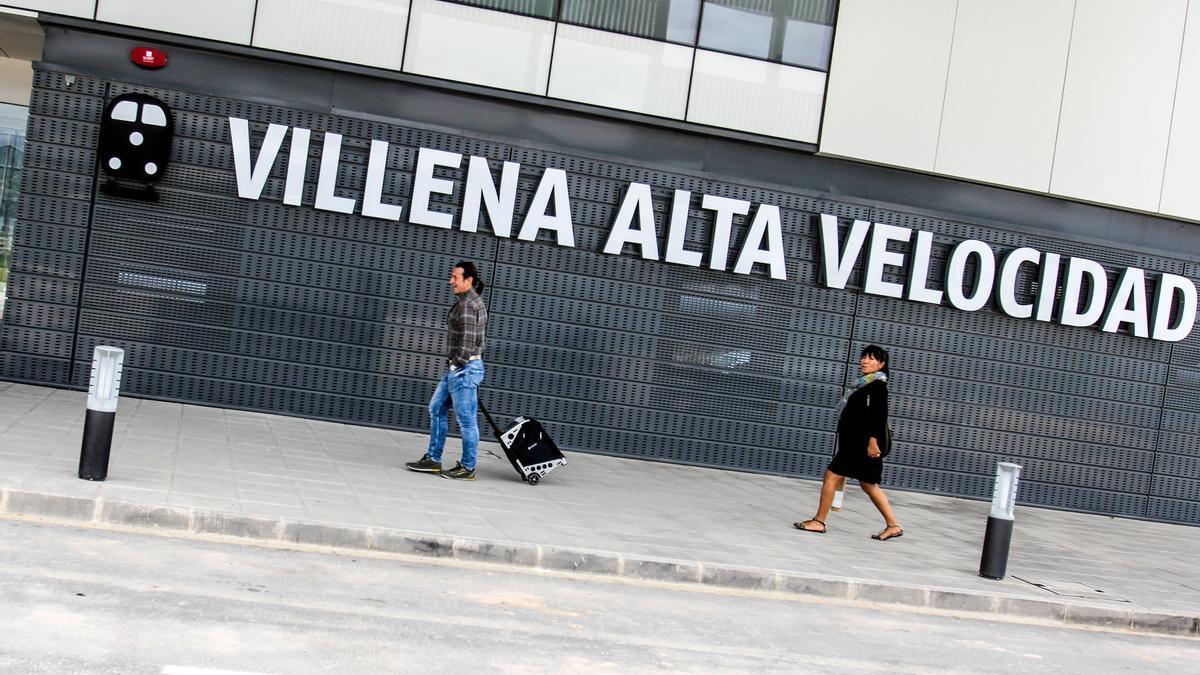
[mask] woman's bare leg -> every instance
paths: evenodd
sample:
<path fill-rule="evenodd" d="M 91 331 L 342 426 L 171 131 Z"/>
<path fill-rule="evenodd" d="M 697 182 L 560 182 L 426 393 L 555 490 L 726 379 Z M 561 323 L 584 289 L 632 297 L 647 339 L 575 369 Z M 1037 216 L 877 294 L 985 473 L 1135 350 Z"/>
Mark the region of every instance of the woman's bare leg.
<path fill-rule="evenodd" d="M 885 522 L 885 530 L 900 527 L 891 509 L 889 501 L 883 490 L 876 484 L 860 483 L 861 488 L 868 496 L 884 518 Z"/>
<path fill-rule="evenodd" d="M 828 516 L 835 492 L 838 488 L 839 481 L 843 481 L 845 478 L 834 473 L 827 468 L 824 474 L 820 499 L 818 509 L 814 519 L 824 522 Z"/>
<path fill-rule="evenodd" d="M 842 506 L 845 488 L 846 478 L 843 476 L 838 479 L 835 486 L 835 491 L 832 503 L 831 510 L 836 511 L 840 511 Z"/>
<path fill-rule="evenodd" d="M 801 529 L 816 529 L 818 525 L 824 530 L 824 522 L 828 515 L 838 481 L 842 477 L 826 469 L 823 478 L 821 493 L 818 509 L 816 513 L 812 519 L 804 521 L 798 524 L 805 526 Z"/>

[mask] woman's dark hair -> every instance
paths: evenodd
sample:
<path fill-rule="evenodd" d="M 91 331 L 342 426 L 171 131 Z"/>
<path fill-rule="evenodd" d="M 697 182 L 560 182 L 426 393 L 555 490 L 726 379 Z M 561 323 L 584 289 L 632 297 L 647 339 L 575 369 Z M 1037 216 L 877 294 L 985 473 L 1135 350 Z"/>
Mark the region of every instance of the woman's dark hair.
<path fill-rule="evenodd" d="M 469 278 L 473 280 L 473 287 L 476 293 L 482 294 L 485 287 L 485 283 L 474 263 L 469 261 L 460 261 L 454 265 L 462 270 L 464 279 Z"/>
<path fill-rule="evenodd" d="M 885 349 L 877 345 L 868 345 L 861 351 L 860 358 L 869 356 L 885 364 L 881 371 L 890 377 L 890 373 L 888 365 L 890 361 L 888 353 Z"/>

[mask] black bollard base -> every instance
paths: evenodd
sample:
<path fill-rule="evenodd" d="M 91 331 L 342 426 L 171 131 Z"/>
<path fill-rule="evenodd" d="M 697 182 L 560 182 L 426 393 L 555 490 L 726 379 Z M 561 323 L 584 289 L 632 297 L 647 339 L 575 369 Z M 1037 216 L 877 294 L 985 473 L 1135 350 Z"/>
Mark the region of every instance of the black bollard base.
<path fill-rule="evenodd" d="M 86 413 L 78 475 L 81 480 L 105 481 L 107 474 L 115 416 L 116 412 L 105 412 L 88 409 Z"/>
<path fill-rule="evenodd" d="M 980 576 L 997 580 L 1004 579 L 1010 547 L 1013 528 L 1013 520 L 998 518 L 989 516 L 987 523 L 979 572 Z"/>

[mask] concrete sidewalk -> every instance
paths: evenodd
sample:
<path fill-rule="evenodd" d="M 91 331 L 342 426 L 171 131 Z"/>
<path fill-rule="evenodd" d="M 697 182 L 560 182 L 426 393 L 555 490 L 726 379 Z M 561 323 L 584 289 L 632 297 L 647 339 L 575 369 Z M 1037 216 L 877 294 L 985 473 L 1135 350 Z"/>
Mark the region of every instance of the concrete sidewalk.
<path fill-rule="evenodd" d="M 1019 506 L 1006 580 L 993 582 L 977 576 L 988 503 L 897 491 L 888 492 L 906 533 L 896 541 L 881 543 L 868 538 L 883 525 L 865 495 L 852 486 L 842 512 L 831 515 L 826 536 L 798 532 L 790 524 L 812 514 L 818 495 L 818 482 L 572 453 L 567 464 L 533 487 L 521 483 L 495 443 L 482 443 L 477 482 L 451 481 L 402 469 L 425 451 L 426 435 L 122 397 L 107 481 L 96 483 L 76 478 L 86 393 L 0 382 L 0 514 L 13 514 L 506 563 L 541 568 L 818 595 L 831 598 L 1003 615 L 1195 637 L 1200 625 L 1200 587 L 1194 562 L 1200 558 L 1200 529 Z M 459 442 L 451 438 L 444 461 L 450 467 L 458 456 Z"/>

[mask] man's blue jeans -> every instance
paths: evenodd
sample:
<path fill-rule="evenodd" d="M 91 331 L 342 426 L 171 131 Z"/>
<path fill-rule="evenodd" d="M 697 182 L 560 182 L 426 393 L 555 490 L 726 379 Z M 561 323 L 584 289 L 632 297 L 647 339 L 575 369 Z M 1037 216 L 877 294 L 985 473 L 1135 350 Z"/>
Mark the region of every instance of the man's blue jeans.
<path fill-rule="evenodd" d="M 430 438 L 427 454 L 432 460 L 440 462 L 447 435 L 449 408 L 453 405 L 461 432 L 463 450 L 461 464 L 465 469 L 475 470 L 479 440 L 477 388 L 484 378 L 485 371 L 483 360 L 471 360 L 463 368 L 453 371 L 448 370 L 439 382 L 429 403 L 431 422 Z"/>

